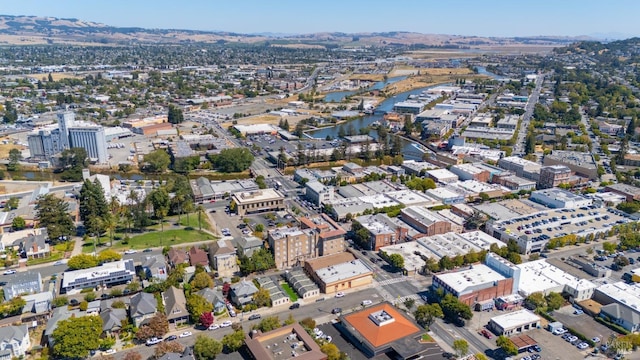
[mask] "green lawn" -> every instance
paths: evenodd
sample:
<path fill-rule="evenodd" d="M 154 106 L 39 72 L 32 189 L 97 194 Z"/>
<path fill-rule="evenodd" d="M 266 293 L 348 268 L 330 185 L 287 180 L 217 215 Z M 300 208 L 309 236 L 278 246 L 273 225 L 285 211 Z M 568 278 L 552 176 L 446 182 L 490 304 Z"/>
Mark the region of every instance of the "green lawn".
<path fill-rule="evenodd" d="M 421 338 L 422 342 L 435 342 L 433 338 L 428 334 L 424 333 L 426 334 L 423 334 Z"/>
<path fill-rule="evenodd" d="M 286 294 L 289 296 L 291 302 L 296 302 L 298 299 L 298 297 L 295 291 L 290 287 L 288 283 L 282 283 L 281 285 Z"/>
<path fill-rule="evenodd" d="M 181 229 L 177 230 L 167 230 L 163 232 L 157 231 L 147 233 L 131 237 L 127 245 L 120 242 L 114 244 L 113 249 L 143 249 L 153 247 L 168 246 L 203 241 L 212 240 L 215 238 L 211 235 L 197 230 L 190 230 Z"/>
<path fill-rule="evenodd" d="M 45 258 L 29 259 L 27 261 L 27 265 L 34 265 L 52 262 L 57 261 L 62 259 L 64 255 L 64 253 L 60 252 L 53 252 L 50 256 Z"/>
<path fill-rule="evenodd" d="M 187 227 L 191 227 L 195 229 L 199 229 L 198 217 L 197 213 L 190 213 L 188 221 L 186 215 L 182 215 L 180 221 L 180 225 Z M 201 214 L 202 225 L 202 229 L 211 230 L 211 225 L 209 222 L 208 216 L 205 214 Z M 171 221 L 173 222 L 177 222 L 177 216 Z"/>

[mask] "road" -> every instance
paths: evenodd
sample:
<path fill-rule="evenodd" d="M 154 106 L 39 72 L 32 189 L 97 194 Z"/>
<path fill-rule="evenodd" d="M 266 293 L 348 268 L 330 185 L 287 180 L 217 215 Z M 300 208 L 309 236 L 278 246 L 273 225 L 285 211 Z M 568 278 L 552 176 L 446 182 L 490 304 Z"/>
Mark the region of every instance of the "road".
<path fill-rule="evenodd" d="M 383 300 L 373 287 L 356 292 L 348 293 L 342 298 L 327 297 L 324 301 L 317 302 L 312 299 L 310 303 L 304 304 L 298 309 L 290 310 L 285 306 L 275 309 L 263 309 L 257 312 L 262 314 L 263 318 L 267 316 L 278 316 L 283 322 L 291 314 L 298 321 L 308 317 L 315 319 L 318 325 L 328 323 L 337 316 L 331 314 L 332 309 L 340 307 L 345 314 L 362 308 L 361 303 L 364 300 L 372 300 L 374 304 Z M 193 336 L 176 340 L 184 346 L 193 346 L 195 340 L 198 335 L 202 334 L 215 339 L 221 340 L 223 336 L 232 332 L 231 326 L 212 331 L 189 328 L 184 328 L 170 333 L 165 336 L 174 335 L 178 335 L 185 331 L 191 331 Z M 125 351 L 117 352 L 114 358 L 119 359 L 124 358 L 125 354 L 132 351 L 136 351 L 140 353 L 144 359 L 148 358 L 154 354 L 155 347 L 149 347 L 142 345 Z M 237 318 L 232 318 L 232 322 L 241 322 L 245 332 L 249 331 L 253 325 L 257 324 L 260 320 L 249 321 L 240 314 Z M 216 323 L 223 321 L 216 319 Z"/>
<path fill-rule="evenodd" d="M 520 123 L 518 131 L 518 136 L 514 145 L 512 155 L 517 156 L 523 156 L 524 152 L 525 140 L 530 120 L 533 114 L 535 106 L 538 102 L 541 89 L 544 82 L 545 74 L 540 74 L 536 80 L 536 86 L 532 92 L 525 108 L 525 112 Z"/>

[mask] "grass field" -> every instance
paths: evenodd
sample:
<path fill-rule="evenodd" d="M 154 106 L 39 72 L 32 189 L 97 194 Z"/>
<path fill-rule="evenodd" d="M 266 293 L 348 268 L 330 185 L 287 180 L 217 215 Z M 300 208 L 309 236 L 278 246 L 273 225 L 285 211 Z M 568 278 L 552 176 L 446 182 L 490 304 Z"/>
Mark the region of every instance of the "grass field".
<path fill-rule="evenodd" d="M 186 214 L 182 214 L 179 225 L 187 227 L 191 227 L 195 229 L 199 229 L 198 213 L 190 213 L 188 219 Z M 207 215 L 203 213 L 201 216 L 202 229 L 211 230 L 211 225 Z M 172 222 L 177 222 L 177 217 L 171 219 Z"/>
<path fill-rule="evenodd" d="M 168 246 L 202 241 L 213 240 L 213 236 L 207 233 L 196 230 L 191 230 L 180 229 L 176 230 L 167 230 L 163 232 L 157 231 L 147 233 L 131 237 L 127 244 L 118 243 L 113 246 L 114 249 L 136 249 L 138 250 L 153 247 Z"/>
<path fill-rule="evenodd" d="M 296 302 L 298 299 L 298 297 L 294 290 L 286 283 L 282 283 L 281 285 L 286 294 L 289 296 L 291 302 Z"/>

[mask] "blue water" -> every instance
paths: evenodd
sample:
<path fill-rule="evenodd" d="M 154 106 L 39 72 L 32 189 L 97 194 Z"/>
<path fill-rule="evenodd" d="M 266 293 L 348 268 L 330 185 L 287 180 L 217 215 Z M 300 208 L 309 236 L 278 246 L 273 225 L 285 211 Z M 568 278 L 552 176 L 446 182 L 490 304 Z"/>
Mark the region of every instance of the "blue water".
<path fill-rule="evenodd" d="M 396 77 L 389 78 L 385 81 L 376 82 L 371 86 L 362 90 L 352 91 L 340 91 L 328 93 L 323 100 L 326 102 L 340 102 L 344 100 L 344 98 L 350 95 L 356 94 L 357 92 L 364 91 L 378 90 L 382 89 L 387 85 L 403 80 L 407 78 L 407 76 L 400 76 Z"/>
<path fill-rule="evenodd" d="M 485 75 L 497 80 L 503 79 L 506 77 L 501 76 L 491 72 L 487 71 L 485 67 L 477 66 L 476 67 L 478 70 L 478 74 Z"/>

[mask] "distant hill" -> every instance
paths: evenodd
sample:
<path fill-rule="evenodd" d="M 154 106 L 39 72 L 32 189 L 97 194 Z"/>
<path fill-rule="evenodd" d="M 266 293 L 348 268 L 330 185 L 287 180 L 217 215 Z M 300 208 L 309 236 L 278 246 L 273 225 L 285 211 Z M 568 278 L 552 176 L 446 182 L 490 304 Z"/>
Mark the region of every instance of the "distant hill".
<path fill-rule="evenodd" d="M 560 46 L 579 41 L 592 40 L 588 37 L 558 37 L 540 36 L 507 38 L 427 34 L 408 32 L 357 33 L 351 34 L 336 32 L 331 33 L 295 34 L 264 33 L 254 34 L 242 34 L 220 31 L 204 31 L 173 29 L 147 29 L 136 27 L 116 27 L 98 23 L 76 19 L 63 19 L 52 17 L 20 16 L 0 15 L 0 45 L 72 44 L 79 45 L 118 45 L 164 43 L 168 44 L 191 43 L 227 43 L 266 44 L 274 46 L 359 46 L 412 46 L 416 49 L 434 47 L 453 49 L 510 46 Z"/>

